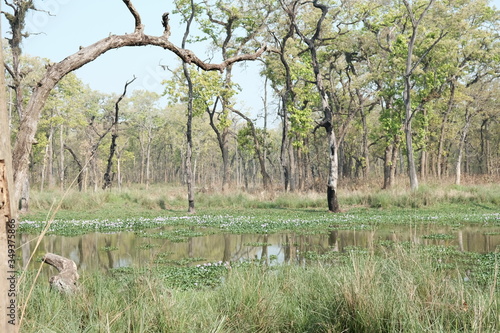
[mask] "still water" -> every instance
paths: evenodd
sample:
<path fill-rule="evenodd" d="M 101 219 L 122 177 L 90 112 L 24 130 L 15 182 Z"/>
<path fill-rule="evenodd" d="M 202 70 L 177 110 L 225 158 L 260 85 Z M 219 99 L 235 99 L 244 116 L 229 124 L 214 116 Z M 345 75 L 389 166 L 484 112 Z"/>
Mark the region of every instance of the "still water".
<path fill-rule="evenodd" d="M 34 255 L 35 259 L 40 258 L 48 251 L 71 259 L 77 264 L 79 271 L 92 270 L 106 271 L 112 268 L 127 267 L 142 267 L 155 264 L 159 259 L 170 264 L 182 259 L 190 259 L 191 264 L 224 261 L 239 261 L 256 259 L 269 260 L 280 263 L 288 262 L 303 263 L 308 253 L 314 252 L 320 254 L 330 251 L 344 251 L 350 247 L 372 248 L 381 242 L 409 242 L 413 244 L 452 246 L 462 251 L 485 253 L 495 251 L 500 245 L 500 228 L 461 227 L 459 230 L 445 227 L 433 227 L 423 226 L 419 228 L 398 227 L 387 230 L 368 231 L 364 230 L 336 230 L 323 234 L 308 235 L 293 233 L 279 233 L 266 235 L 258 234 L 216 234 L 185 238 L 182 242 L 146 237 L 131 232 L 107 233 L 95 233 L 72 237 L 48 235 L 44 237 Z M 36 236 L 24 234 L 21 236 L 20 263 L 24 268 L 36 243 Z M 30 264 L 38 267 L 40 263 L 35 261 Z"/>

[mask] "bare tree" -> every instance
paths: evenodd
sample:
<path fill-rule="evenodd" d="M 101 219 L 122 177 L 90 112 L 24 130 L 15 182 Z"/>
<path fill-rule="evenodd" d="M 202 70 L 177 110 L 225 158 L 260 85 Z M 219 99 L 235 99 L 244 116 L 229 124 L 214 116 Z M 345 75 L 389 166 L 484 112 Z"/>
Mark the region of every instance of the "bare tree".
<path fill-rule="evenodd" d="M 128 86 L 134 81 L 135 81 L 136 77 L 131 80 L 126 82 L 123 93 L 118 99 L 115 104 L 115 111 L 114 120 L 112 126 L 113 130 L 110 147 L 110 152 L 108 158 L 106 170 L 104 174 L 104 178 L 103 189 L 110 188 L 112 180 L 111 173 L 112 163 L 113 157 L 115 154 L 116 148 L 117 146 L 116 141 L 118 137 L 119 108 L 119 104 L 125 96 L 127 91 Z"/>

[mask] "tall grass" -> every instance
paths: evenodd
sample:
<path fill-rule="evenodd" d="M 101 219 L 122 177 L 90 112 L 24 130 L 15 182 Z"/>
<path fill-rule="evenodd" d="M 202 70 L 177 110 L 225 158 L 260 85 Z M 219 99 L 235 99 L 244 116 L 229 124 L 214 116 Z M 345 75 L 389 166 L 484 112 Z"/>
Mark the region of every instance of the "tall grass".
<path fill-rule="evenodd" d="M 69 190 L 64 199 L 61 192 L 57 191 L 33 192 L 31 198 L 31 215 L 38 215 L 41 219 L 54 203 L 62 200 L 60 213 L 64 216 L 65 212 L 87 215 L 97 214 L 101 217 L 143 216 L 170 211 L 182 211 L 187 209 L 187 200 L 184 188 L 165 185 L 154 185 L 147 189 L 138 186 L 117 190 L 80 193 L 75 190 Z M 374 184 L 366 184 L 358 186 L 339 188 L 339 198 L 342 210 L 347 210 L 353 207 L 361 207 L 385 209 L 396 208 L 414 208 L 435 207 L 439 205 L 484 205 L 490 207 L 500 206 L 500 184 L 492 183 L 478 185 L 424 184 L 416 191 L 411 191 L 404 187 L 397 187 L 387 190 L 382 190 Z M 212 192 L 200 192 L 195 195 L 196 206 L 199 211 L 210 209 L 287 209 L 327 209 L 326 194 L 311 191 L 305 192 L 297 192 L 263 191 L 251 193 L 235 190 L 224 193 Z"/>
<path fill-rule="evenodd" d="M 459 269 L 440 269 L 436 258 L 425 251 L 397 247 L 382 254 L 355 252 L 337 258 L 334 262 L 312 264 L 305 266 L 288 265 L 267 267 L 255 264 L 240 265 L 230 269 L 221 284 L 214 288 L 175 288 L 159 275 L 152 273 L 135 273 L 123 275 L 104 273 L 83 274 L 80 291 L 73 295 L 63 295 L 49 291 L 46 281 L 38 281 L 27 310 L 21 332 L 284 332 L 496 332 L 500 330 L 500 298 L 495 274 L 485 283 L 466 279 Z M 25 295 L 21 287 L 21 303 Z"/>

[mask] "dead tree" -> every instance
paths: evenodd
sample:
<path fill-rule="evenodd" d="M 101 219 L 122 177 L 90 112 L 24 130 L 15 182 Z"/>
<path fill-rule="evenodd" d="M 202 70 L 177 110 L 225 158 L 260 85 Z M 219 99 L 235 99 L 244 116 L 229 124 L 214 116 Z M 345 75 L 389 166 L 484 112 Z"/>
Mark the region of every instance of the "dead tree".
<path fill-rule="evenodd" d="M 104 174 L 104 178 L 103 189 L 110 188 L 112 180 L 111 173 L 112 164 L 113 156 L 115 155 L 116 147 L 117 146 L 116 141 L 118 137 L 118 131 L 119 109 L 119 104 L 126 94 L 127 88 L 133 81 L 137 78 L 135 77 L 129 81 L 125 84 L 123 93 L 118 99 L 115 104 L 115 113 L 114 120 L 112 125 L 113 131 L 111 140 L 110 149 L 106 170 Z"/>
<path fill-rule="evenodd" d="M 60 292 L 67 293 L 71 293 L 77 290 L 77 281 L 79 278 L 77 271 L 77 267 L 74 261 L 58 255 L 50 253 L 47 253 L 42 259 L 43 262 L 55 267 L 58 271 L 60 273 L 54 276 L 50 277 L 49 282 L 51 288 L 55 288 Z"/>

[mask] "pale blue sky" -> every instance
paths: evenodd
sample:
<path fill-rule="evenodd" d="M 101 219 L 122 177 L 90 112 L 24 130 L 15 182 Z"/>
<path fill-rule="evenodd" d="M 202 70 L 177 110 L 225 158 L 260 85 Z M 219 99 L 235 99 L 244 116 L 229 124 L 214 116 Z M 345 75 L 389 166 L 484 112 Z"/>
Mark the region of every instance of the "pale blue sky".
<path fill-rule="evenodd" d="M 24 52 L 28 54 L 48 58 L 54 61 L 59 61 L 71 54 L 77 52 L 80 46 L 87 46 L 110 34 L 121 34 L 133 32 L 134 20 L 121 0 L 46 0 L 37 1 L 39 8 L 48 10 L 53 16 L 38 12 L 27 18 L 27 31 L 41 33 L 24 40 Z M 170 75 L 158 65 L 167 65 L 173 69 L 179 65 L 179 60 L 170 52 L 157 47 L 131 47 L 110 51 L 78 70 L 76 74 L 93 89 L 109 93 L 122 93 L 123 85 L 135 75 L 137 79 L 131 88 L 150 90 L 160 93 L 164 90 L 160 82 Z M 239 97 L 239 108 L 255 115 L 261 113 L 263 108 L 264 80 L 258 76 L 259 67 L 258 63 L 237 65 L 234 78 L 241 86 L 243 90 Z M 141 16 L 147 33 L 154 35 L 161 35 L 163 30 L 161 23 L 161 13 L 173 11 L 172 1 L 158 0 L 134 0 L 134 4 Z M 184 26 L 179 24 L 177 15 L 171 15 L 171 41 L 180 46 L 180 40 L 184 32 Z M 191 47 L 201 59 L 208 60 L 210 56 L 204 47 Z M 492 0 L 492 4 L 500 9 L 500 0 Z M 7 29 L 7 24 L 2 22 L 3 34 Z"/>
<path fill-rule="evenodd" d="M 134 19 L 121 0 L 38 0 L 38 8 L 50 11 L 53 17 L 39 11 L 27 18 L 27 31 L 40 33 L 27 38 L 23 44 L 23 51 L 28 54 L 59 61 L 65 57 L 78 51 L 80 46 L 87 46 L 111 34 L 121 34 L 134 32 Z M 122 94 L 124 84 L 135 75 L 137 79 L 129 88 L 155 91 L 160 93 L 164 90 L 161 81 L 169 77 L 170 73 L 158 65 L 165 65 L 174 70 L 180 63 L 178 59 L 172 52 L 151 46 L 152 47 L 129 47 L 109 51 L 94 61 L 77 70 L 75 74 L 93 89 L 108 93 Z M 260 96 L 263 96 L 263 80 L 259 77 L 257 64 L 237 64 L 235 72 L 235 81 L 241 85 L 244 92 L 239 95 L 239 108 L 254 115 L 262 111 L 263 104 Z M 140 14 L 147 34 L 160 35 L 164 32 L 160 18 L 164 12 L 173 12 L 172 1 L 158 0 L 141 1 L 135 0 L 134 5 Z M 180 46 L 185 27 L 179 23 L 179 15 L 171 15 L 171 41 Z M 202 60 L 209 60 L 213 55 L 209 54 L 204 47 L 189 46 Z M 2 24 L 3 34 L 8 28 L 4 20 Z M 210 62 L 218 62 L 216 58 Z"/>

